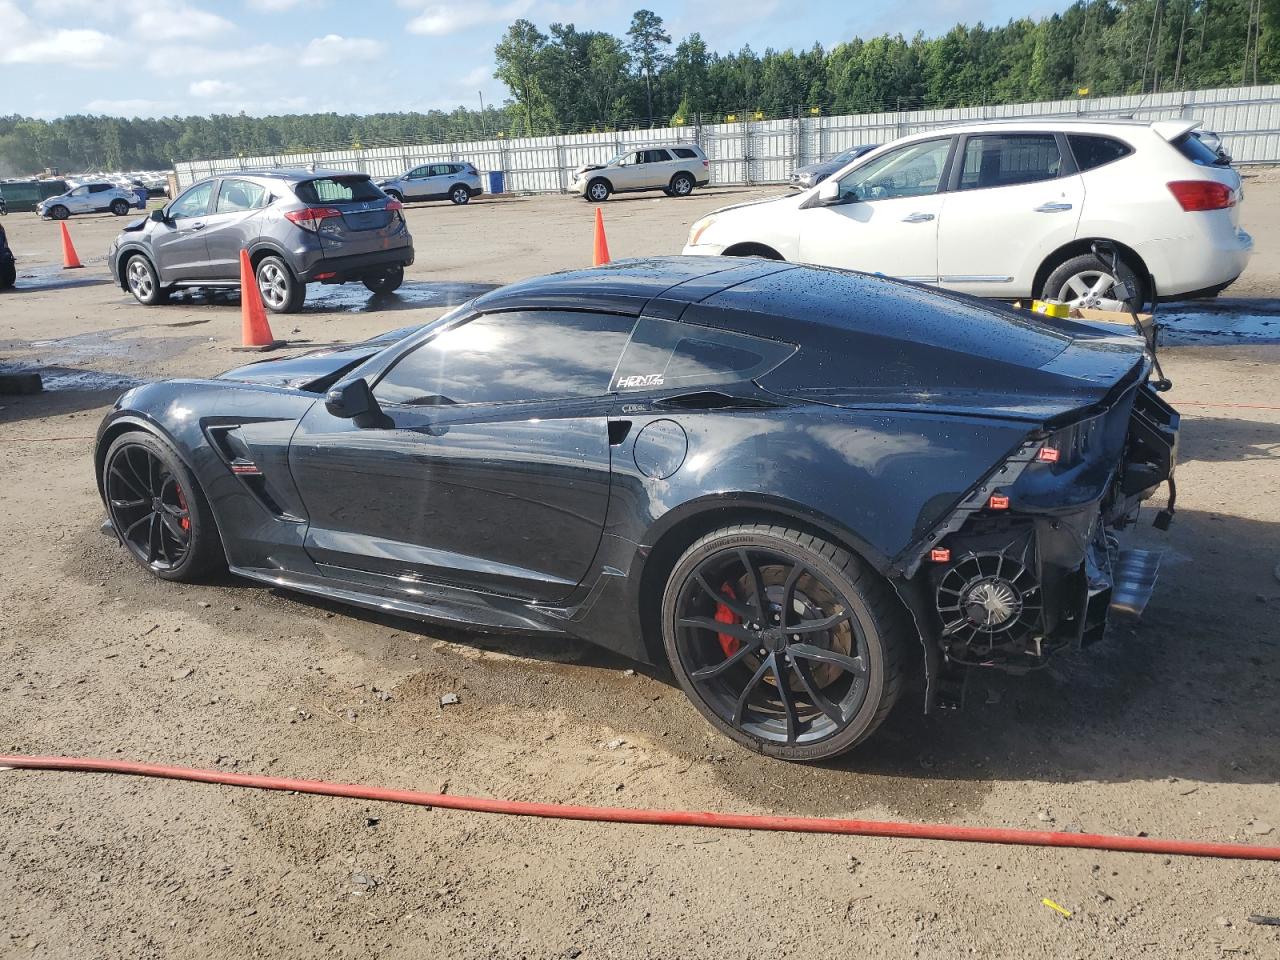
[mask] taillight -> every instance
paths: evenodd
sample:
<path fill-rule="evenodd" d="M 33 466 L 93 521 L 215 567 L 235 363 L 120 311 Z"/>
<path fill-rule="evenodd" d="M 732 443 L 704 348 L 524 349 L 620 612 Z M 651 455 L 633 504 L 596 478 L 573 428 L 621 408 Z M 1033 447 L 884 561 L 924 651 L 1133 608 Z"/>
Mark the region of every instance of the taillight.
<path fill-rule="evenodd" d="M 1234 206 L 1236 199 L 1234 190 L 1221 183 L 1209 180 L 1171 181 L 1166 185 L 1184 211 L 1190 212 L 1226 209 Z"/>
<path fill-rule="evenodd" d="M 336 208 L 316 207 L 309 207 L 304 209 L 285 212 L 285 217 L 295 224 L 312 232 L 318 232 L 325 219 L 342 217 L 342 212 Z"/>
<path fill-rule="evenodd" d="M 704 158 L 702 161 L 704 168 L 709 168 L 709 160 Z"/>
<path fill-rule="evenodd" d="M 398 211 L 403 209 L 403 203 L 394 198 L 389 199 L 385 209 L 388 211 Z"/>

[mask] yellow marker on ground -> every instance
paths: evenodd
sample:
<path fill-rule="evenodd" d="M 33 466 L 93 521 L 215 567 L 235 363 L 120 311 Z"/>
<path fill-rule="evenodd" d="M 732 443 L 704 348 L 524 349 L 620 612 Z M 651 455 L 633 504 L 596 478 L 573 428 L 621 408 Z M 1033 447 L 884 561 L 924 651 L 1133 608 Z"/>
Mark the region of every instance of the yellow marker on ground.
<path fill-rule="evenodd" d="M 1045 898 L 1041 901 L 1044 906 L 1048 907 L 1068 919 L 1072 917 L 1073 913 L 1050 899 Z"/>

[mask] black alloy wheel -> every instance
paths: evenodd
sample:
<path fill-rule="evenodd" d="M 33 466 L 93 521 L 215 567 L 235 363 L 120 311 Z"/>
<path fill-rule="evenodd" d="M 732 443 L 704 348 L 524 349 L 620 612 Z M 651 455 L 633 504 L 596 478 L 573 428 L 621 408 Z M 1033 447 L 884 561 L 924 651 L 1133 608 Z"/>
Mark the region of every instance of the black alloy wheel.
<path fill-rule="evenodd" d="M 194 580 L 212 568 L 221 556 L 221 548 L 206 501 L 191 476 L 166 443 L 149 434 L 134 431 L 118 438 L 109 449 L 103 466 L 103 489 L 112 526 L 135 560 L 158 577 L 170 580 Z"/>
<path fill-rule="evenodd" d="M 664 640 L 674 671 L 691 700 L 712 723 L 736 741 L 759 752 L 786 759 L 819 759 L 840 754 L 870 735 L 888 713 L 901 687 L 905 614 L 889 586 L 846 551 L 807 534 L 777 526 L 747 525 L 714 532 L 695 543 L 678 563 L 667 586 L 663 609 Z"/>

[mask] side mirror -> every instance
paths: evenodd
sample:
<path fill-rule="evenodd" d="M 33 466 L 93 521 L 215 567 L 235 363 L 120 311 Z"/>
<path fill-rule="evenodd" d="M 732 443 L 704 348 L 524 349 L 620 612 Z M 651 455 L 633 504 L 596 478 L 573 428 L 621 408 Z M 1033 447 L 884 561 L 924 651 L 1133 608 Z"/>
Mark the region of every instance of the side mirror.
<path fill-rule="evenodd" d="M 151 221 L 164 223 L 169 221 L 164 209 L 162 207 L 151 211 L 149 218 Z"/>
<path fill-rule="evenodd" d="M 841 197 L 840 182 L 829 179 L 822 182 L 819 187 L 818 194 L 818 203 L 825 206 L 836 204 L 841 202 Z"/>
<path fill-rule="evenodd" d="M 330 414 L 341 419 L 350 419 L 360 428 L 384 426 L 390 421 L 383 413 L 366 380 L 360 378 L 330 390 L 326 395 L 325 406 Z"/>

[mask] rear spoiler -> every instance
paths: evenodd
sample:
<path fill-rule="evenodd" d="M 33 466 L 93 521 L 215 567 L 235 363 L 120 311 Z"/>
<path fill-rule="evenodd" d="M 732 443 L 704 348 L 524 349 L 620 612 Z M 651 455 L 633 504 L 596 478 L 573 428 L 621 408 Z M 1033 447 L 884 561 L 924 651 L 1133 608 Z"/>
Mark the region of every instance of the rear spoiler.
<path fill-rule="evenodd" d="M 1201 125 L 1201 121 L 1169 120 L 1154 121 L 1151 125 L 1152 130 L 1165 140 L 1171 142 Z"/>

